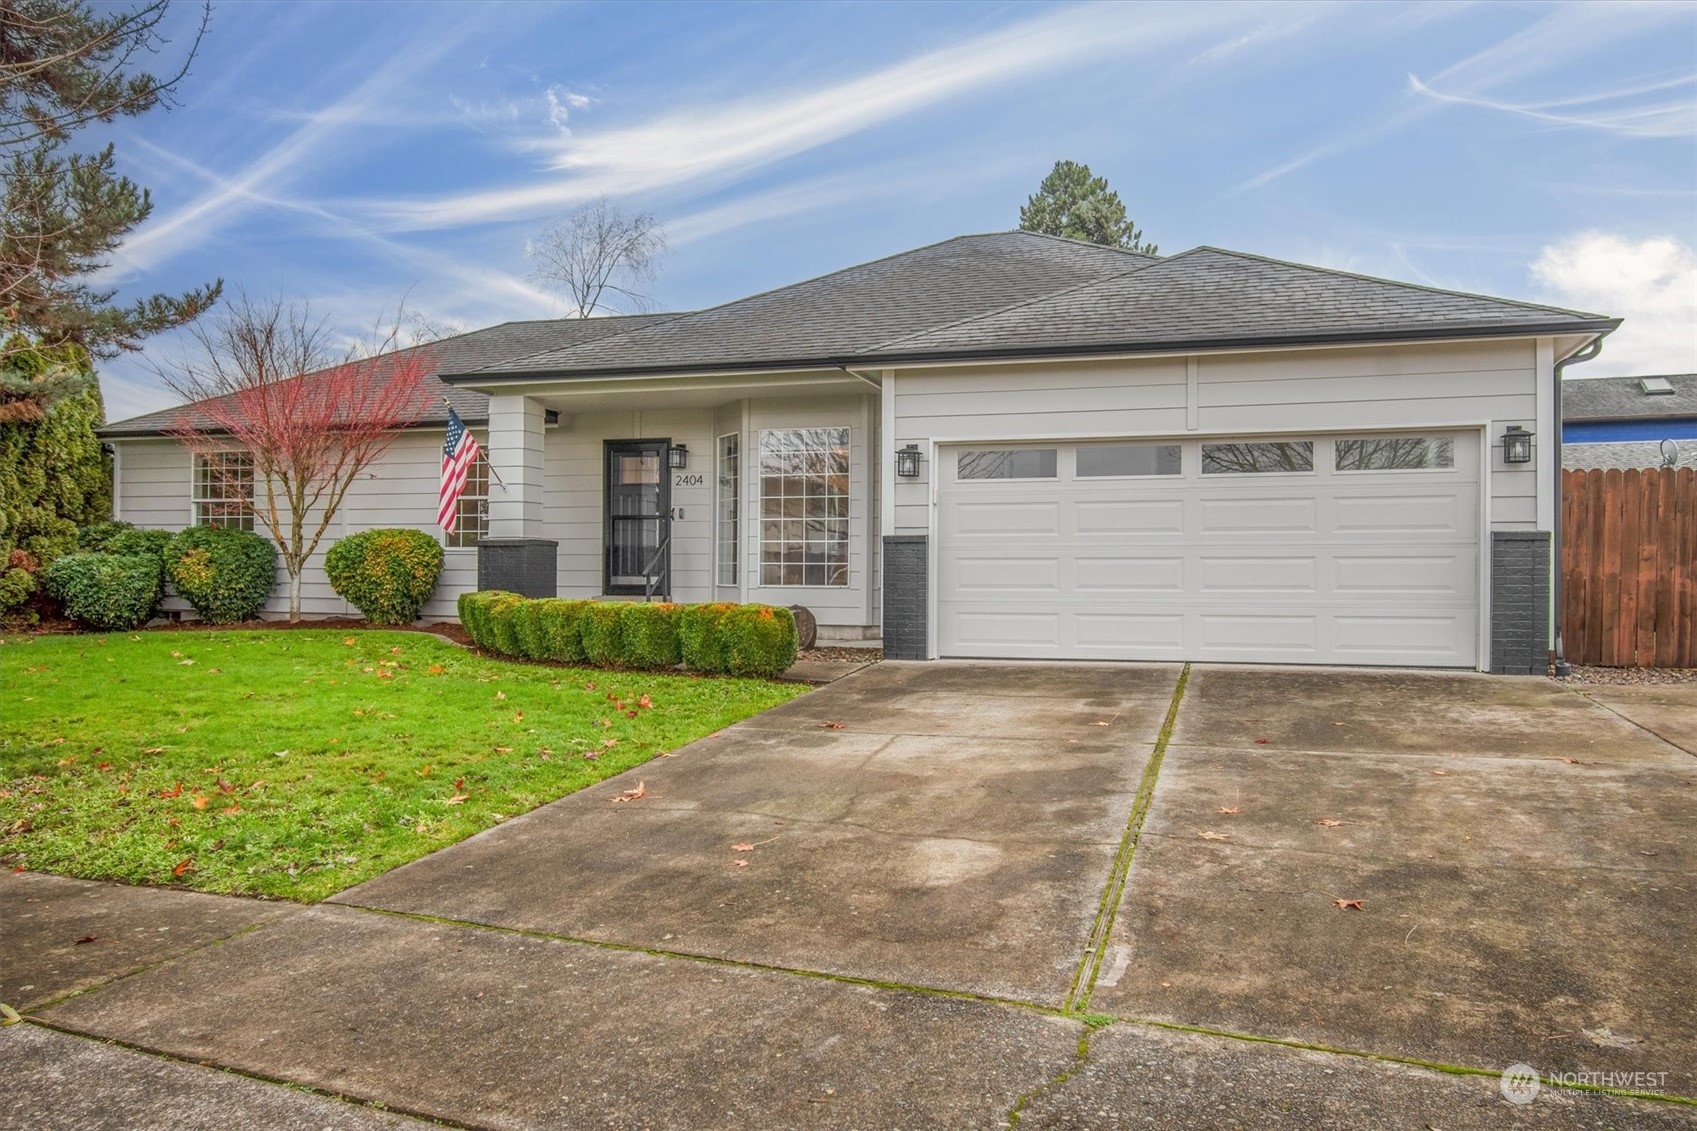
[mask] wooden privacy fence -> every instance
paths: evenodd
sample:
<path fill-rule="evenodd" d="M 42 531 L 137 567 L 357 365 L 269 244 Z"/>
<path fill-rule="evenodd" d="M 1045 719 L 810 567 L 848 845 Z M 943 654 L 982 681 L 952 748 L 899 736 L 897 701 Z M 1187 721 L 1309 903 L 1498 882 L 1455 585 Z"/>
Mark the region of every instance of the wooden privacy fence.
<path fill-rule="evenodd" d="M 1697 469 L 1682 468 L 1634 470 L 1572 470 L 1563 472 L 1562 518 L 1563 621 L 1565 656 L 1572 663 L 1611 666 L 1697 666 Z"/>

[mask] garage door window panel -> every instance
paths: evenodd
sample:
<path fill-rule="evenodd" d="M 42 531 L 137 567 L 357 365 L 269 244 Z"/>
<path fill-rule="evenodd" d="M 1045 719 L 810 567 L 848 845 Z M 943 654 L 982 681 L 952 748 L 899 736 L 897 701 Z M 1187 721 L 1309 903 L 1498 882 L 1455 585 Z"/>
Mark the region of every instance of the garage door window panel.
<path fill-rule="evenodd" d="M 1081 478 L 1120 478 L 1181 475 L 1182 471 L 1182 446 L 1177 444 L 1086 444 L 1076 448 L 1076 475 Z"/>
<path fill-rule="evenodd" d="M 1455 465 L 1454 438 L 1431 436 L 1391 436 L 1383 437 L 1340 439 L 1334 443 L 1334 468 L 1339 471 L 1394 471 L 1452 469 Z"/>
<path fill-rule="evenodd" d="M 850 476 L 849 434 L 847 428 L 815 428 L 766 431 L 761 434 L 760 457 L 761 514 L 761 584 L 769 586 L 844 586 L 848 584 L 848 523 Z"/>
<path fill-rule="evenodd" d="M 969 449 L 960 451 L 957 463 L 957 479 L 965 480 L 1054 479 L 1057 475 L 1058 449 L 1054 448 L 1036 449 Z"/>
<path fill-rule="evenodd" d="M 1204 475 L 1288 473 L 1311 473 L 1314 469 L 1312 441 L 1261 441 L 1263 442 L 1206 443 L 1201 446 L 1201 469 Z"/>

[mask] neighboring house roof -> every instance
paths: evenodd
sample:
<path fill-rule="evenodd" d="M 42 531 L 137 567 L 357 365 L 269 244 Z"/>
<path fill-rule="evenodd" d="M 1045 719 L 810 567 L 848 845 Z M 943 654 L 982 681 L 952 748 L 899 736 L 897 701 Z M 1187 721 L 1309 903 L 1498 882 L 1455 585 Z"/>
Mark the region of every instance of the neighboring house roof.
<path fill-rule="evenodd" d="M 496 379 L 596 377 L 675 372 L 878 364 L 932 360 L 1098 354 L 1119 351 L 1564 333 L 1607 333 L 1620 323 L 1606 316 L 1396 282 L 1204 247 L 1164 259 L 1021 231 L 961 237 L 591 342 L 496 363 L 476 372 L 443 370 L 449 383 Z"/>
<path fill-rule="evenodd" d="M 447 385 L 438 378 L 441 373 L 467 368 L 479 368 L 508 359 L 628 331 L 631 327 L 675 317 L 672 313 L 579 319 L 564 319 L 510 322 L 396 352 L 400 356 L 438 350 L 434 370 L 420 382 L 421 413 L 414 425 L 429 425 L 445 423 L 449 404 L 466 422 L 477 423 L 488 420 L 487 398 L 484 394 Z M 166 435 L 193 410 L 193 405 L 181 405 L 105 425 L 97 430 L 100 437 L 111 439 Z"/>
<path fill-rule="evenodd" d="M 1564 380 L 1562 387 L 1562 411 L 1564 422 L 1672 419 L 1697 419 L 1697 374 L 1671 374 L 1648 377 L 1623 377 Z M 1646 390 L 1646 384 L 1653 388 L 1664 381 L 1672 392 L 1651 393 Z"/>

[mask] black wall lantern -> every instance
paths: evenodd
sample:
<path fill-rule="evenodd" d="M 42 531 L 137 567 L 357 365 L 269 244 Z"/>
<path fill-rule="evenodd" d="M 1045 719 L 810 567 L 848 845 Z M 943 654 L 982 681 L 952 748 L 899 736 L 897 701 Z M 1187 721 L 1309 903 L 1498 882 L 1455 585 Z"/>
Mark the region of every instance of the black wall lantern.
<path fill-rule="evenodd" d="M 1518 425 L 1510 425 L 1502 438 L 1502 457 L 1505 464 L 1523 464 L 1532 462 L 1532 449 L 1533 433 Z"/>
<path fill-rule="evenodd" d="M 895 452 L 896 468 L 896 474 L 903 478 L 915 478 L 919 475 L 920 459 L 920 450 L 916 444 L 910 444 Z"/>
<path fill-rule="evenodd" d="M 679 444 L 668 448 L 668 462 L 670 470 L 683 470 L 687 468 L 688 452 L 687 445 Z"/>

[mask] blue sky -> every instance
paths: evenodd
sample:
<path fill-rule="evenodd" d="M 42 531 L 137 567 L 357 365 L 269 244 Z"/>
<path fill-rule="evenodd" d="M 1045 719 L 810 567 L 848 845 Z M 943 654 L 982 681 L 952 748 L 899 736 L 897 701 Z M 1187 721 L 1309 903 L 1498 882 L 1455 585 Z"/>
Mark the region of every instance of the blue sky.
<path fill-rule="evenodd" d="M 958 234 L 1016 227 L 1019 206 L 1058 157 L 1087 163 L 1118 190 L 1147 237 L 1168 253 L 1209 244 L 1446 287 L 1552 302 L 1628 318 L 1588 375 L 1697 370 L 1697 12 L 1692 4 L 738 4 L 220 3 L 178 107 L 113 127 L 122 168 L 153 191 L 155 214 L 115 256 L 105 281 L 126 298 L 224 277 L 228 286 L 307 299 L 353 335 L 401 301 L 424 316 L 468 328 L 561 313 L 565 304 L 534 283 L 525 243 L 547 223 L 599 193 L 663 219 L 672 246 L 653 296 L 667 310 L 706 306 Z M 182 346 L 168 336 L 101 369 L 112 419 L 170 403 L 150 369 Z M 172 15 L 185 35 L 196 13 L 181 5 Z"/>

